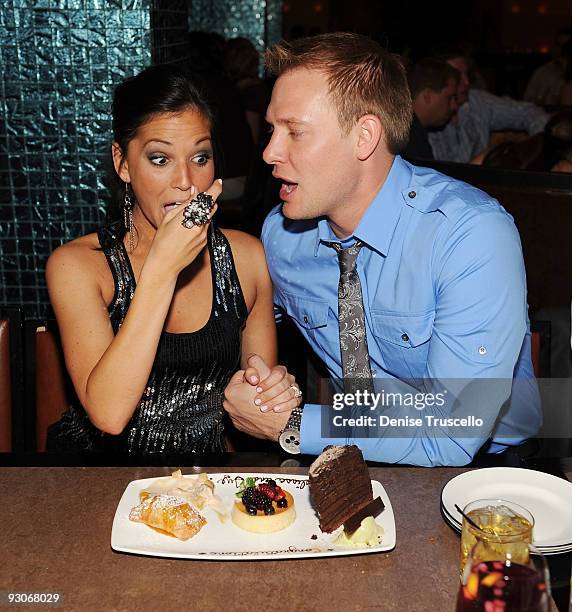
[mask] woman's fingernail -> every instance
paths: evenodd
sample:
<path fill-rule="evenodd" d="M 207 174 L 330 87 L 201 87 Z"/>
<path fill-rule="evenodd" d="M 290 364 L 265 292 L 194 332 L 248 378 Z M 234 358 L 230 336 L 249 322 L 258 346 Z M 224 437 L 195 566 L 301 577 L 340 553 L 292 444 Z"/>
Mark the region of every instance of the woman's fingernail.
<path fill-rule="evenodd" d="M 257 382 L 257 377 L 253 375 L 253 376 L 250 377 L 250 381 L 252 384 L 256 384 L 258 381 Z"/>
<path fill-rule="evenodd" d="M 223 181 L 222 180 L 222 179 L 217 179 L 217 181 L 221 186 Z"/>
<path fill-rule="evenodd" d="M 257 390 L 256 388 L 257 393 L 262 393 L 263 389 L 261 387 L 257 387 Z"/>
<path fill-rule="evenodd" d="M 266 412 L 268 409 L 269 408 L 265 405 L 264 405 L 260 407 L 260 409 L 262 412 Z"/>
<path fill-rule="evenodd" d="M 259 406 L 262 404 L 262 400 L 260 399 L 256 399 L 255 398 L 254 403 Z"/>

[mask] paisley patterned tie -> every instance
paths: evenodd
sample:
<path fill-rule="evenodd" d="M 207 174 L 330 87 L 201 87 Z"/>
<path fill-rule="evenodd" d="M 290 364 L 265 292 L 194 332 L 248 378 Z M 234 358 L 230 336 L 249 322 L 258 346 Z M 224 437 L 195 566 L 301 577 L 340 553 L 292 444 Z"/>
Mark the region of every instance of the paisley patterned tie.
<path fill-rule="evenodd" d="M 356 266 L 357 257 L 363 244 L 358 240 L 354 245 L 346 249 L 342 249 L 340 243 L 327 243 L 337 251 L 340 269 L 340 277 L 338 289 L 338 308 L 341 358 L 344 383 L 344 389 L 346 393 L 353 393 L 358 389 L 373 392 L 372 376 L 369 359 L 361 285 Z"/>

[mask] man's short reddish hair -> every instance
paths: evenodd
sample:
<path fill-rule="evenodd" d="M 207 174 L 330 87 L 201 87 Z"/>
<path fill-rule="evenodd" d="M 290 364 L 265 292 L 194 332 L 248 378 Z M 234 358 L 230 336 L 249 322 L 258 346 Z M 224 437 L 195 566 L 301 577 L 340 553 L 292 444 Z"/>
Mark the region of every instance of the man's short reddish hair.
<path fill-rule="evenodd" d="M 265 58 L 267 69 L 278 77 L 286 72 L 299 68 L 318 70 L 326 75 L 329 85 L 329 92 L 337 109 L 340 127 L 347 135 L 361 116 L 368 114 L 377 115 L 383 124 L 387 148 L 392 153 L 398 153 L 407 144 L 412 116 L 412 105 L 405 70 L 399 56 L 390 53 L 366 36 L 352 33 L 337 32 L 299 39 L 289 43 L 281 42 L 266 51 Z"/>

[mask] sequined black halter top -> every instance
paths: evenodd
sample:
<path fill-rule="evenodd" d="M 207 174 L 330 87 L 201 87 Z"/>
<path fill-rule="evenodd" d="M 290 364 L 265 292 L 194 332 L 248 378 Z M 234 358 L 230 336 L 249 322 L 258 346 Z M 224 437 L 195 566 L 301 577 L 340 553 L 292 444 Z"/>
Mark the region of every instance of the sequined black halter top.
<path fill-rule="evenodd" d="M 83 409 L 72 408 L 61 420 L 58 438 L 64 433 L 68 443 L 86 450 L 111 450 L 133 454 L 216 452 L 224 450 L 223 400 L 225 387 L 233 373 L 240 368 L 241 332 L 247 317 L 247 311 L 229 244 L 223 233 L 212 225 L 207 236 L 211 264 L 213 295 L 210 317 L 204 327 L 192 333 L 162 333 L 154 362 L 146 388 L 131 420 L 120 436 L 110 436 L 102 433 L 91 425 Z M 107 311 L 115 334 L 120 328 L 132 299 L 136 284 L 132 268 L 118 227 L 113 225 L 98 230 L 99 242 L 113 274 L 115 293 Z"/>

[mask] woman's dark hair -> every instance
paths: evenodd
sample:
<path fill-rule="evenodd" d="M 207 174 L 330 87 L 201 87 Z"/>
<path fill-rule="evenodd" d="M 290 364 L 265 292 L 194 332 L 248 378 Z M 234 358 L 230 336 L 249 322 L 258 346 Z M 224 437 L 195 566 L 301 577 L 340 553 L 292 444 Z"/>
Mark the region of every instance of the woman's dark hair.
<path fill-rule="evenodd" d="M 129 143 L 135 137 L 137 130 L 155 115 L 162 113 L 178 113 L 190 108 L 198 110 L 210 123 L 212 132 L 215 113 L 203 78 L 179 66 L 169 65 L 157 65 L 146 68 L 138 74 L 125 80 L 116 87 L 113 94 L 112 119 L 113 141 L 117 143 L 125 156 Z M 122 211 L 125 191 L 125 186 L 111 165 L 108 180 L 111 196 L 111 201 L 107 211 L 107 221 L 123 219 Z M 216 158 L 216 144 L 213 142 Z"/>

